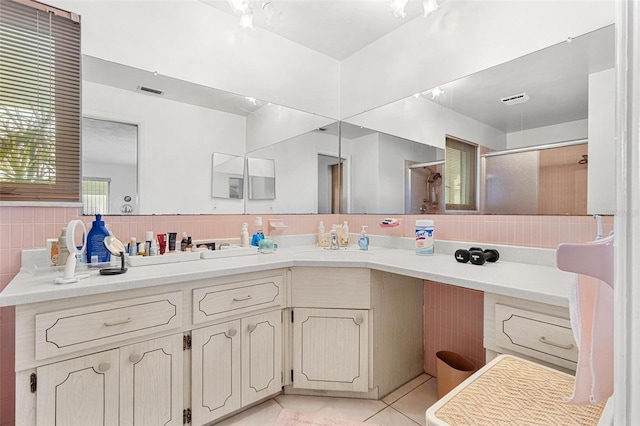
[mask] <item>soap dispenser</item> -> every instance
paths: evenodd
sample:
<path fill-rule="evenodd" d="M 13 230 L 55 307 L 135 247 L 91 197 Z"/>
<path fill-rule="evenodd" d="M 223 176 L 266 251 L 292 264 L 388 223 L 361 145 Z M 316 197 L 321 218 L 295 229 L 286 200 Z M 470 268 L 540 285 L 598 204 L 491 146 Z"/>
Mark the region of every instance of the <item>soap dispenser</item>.
<path fill-rule="evenodd" d="M 363 224 L 361 233 L 358 239 L 358 243 L 360 250 L 368 250 L 369 244 L 369 238 L 366 234 L 366 230 L 364 229 L 368 226 L 364 225 Z"/>
<path fill-rule="evenodd" d="M 348 222 L 346 221 L 344 221 L 342 228 L 342 238 L 341 245 L 348 246 L 349 244 L 349 231 Z"/>

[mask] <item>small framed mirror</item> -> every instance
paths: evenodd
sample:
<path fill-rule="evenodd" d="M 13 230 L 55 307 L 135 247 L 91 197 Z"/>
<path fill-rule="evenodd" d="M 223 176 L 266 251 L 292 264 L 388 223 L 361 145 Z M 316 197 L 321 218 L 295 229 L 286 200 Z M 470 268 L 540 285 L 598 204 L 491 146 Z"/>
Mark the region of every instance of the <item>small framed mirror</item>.
<path fill-rule="evenodd" d="M 212 198 L 237 199 L 243 199 L 244 187 L 244 157 L 218 153 L 212 153 L 212 190 L 211 194 Z"/>
<path fill-rule="evenodd" d="M 272 200 L 276 198 L 275 185 L 275 162 L 273 159 L 251 158 L 247 158 L 247 169 L 249 188 L 249 200 Z"/>

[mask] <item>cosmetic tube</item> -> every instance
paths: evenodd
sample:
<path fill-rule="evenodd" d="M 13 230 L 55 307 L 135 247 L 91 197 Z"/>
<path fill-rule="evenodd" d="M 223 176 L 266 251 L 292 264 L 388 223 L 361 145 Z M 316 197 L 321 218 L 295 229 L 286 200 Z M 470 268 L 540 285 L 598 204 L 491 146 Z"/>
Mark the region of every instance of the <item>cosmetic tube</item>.
<path fill-rule="evenodd" d="M 176 247 L 176 244 L 177 232 L 172 232 L 168 233 L 169 237 L 168 248 L 170 252 L 171 252 L 175 251 Z"/>

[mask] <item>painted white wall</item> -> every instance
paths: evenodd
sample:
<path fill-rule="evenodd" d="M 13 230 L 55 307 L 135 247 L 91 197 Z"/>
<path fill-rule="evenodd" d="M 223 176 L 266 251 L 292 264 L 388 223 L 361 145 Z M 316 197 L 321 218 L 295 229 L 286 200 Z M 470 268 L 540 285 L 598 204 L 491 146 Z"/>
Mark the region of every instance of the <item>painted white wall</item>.
<path fill-rule="evenodd" d="M 379 175 L 378 171 L 379 157 L 379 133 L 374 133 L 359 138 L 349 139 L 343 139 L 341 146 L 342 147 L 341 156 L 350 160 L 351 170 L 345 179 L 349 180 L 351 198 L 346 202 L 348 213 L 353 212 L 364 213 L 369 214 L 378 212 L 378 201 Z"/>
<path fill-rule="evenodd" d="M 518 132 L 511 132 L 506 135 L 507 142 L 506 147 L 508 149 L 518 148 L 550 143 L 554 143 L 588 138 L 588 120 L 585 119 L 548 126 L 530 129 Z"/>
<path fill-rule="evenodd" d="M 216 213 L 244 213 L 243 200 L 211 199 L 212 169 L 212 153 L 216 152 L 244 156 L 245 126 L 244 117 L 102 85 L 83 81 L 83 113 L 87 113 L 96 118 L 116 119 L 142 125 L 138 163 L 139 173 L 139 206 L 141 214 Z"/>
<path fill-rule="evenodd" d="M 269 145 L 286 140 L 335 122 L 334 119 L 328 118 L 282 106 L 271 104 L 261 108 L 246 117 L 247 125 L 246 148 L 247 152 L 251 152 Z M 338 139 L 336 136 L 335 141 L 335 153 L 338 154 Z"/>
<path fill-rule="evenodd" d="M 587 214 L 614 214 L 615 198 L 615 166 L 615 69 L 610 69 L 589 75 L 589 89 L 588 112 L 589 117 L 588 134 L 589 139 L 588 150 L 588 183 Z"/>
<path fill-rule="evenodd" d="M 614 22 L 615 1 L 540 1 L 460 0 L 445 2 L 438 11 L 426 19 L 417 18 L 360 50 L 341 62 L 341 114 L 345 118 L 454 80 L 533 52 L 565 40 L 605 26 Z"/>
<path fill-rule="evenodd" d="M 264 30 L 246 31 L 239 27 L 237 18 L 195 0 L 167 1 L 163 0 L 143 1 L 115 1 L 45 0 L 51 5 L 80 14 L 82 21 L 82 53 L 180 79 L 335 118 L 339 118 L 340 86 L 340 65 L 338 61 Z"/>
<path fill-rule="evenodd" d="M 501 131 L 423 98 L 416 99 L 412 96 L 375 109 L 344 120 L 348 122 L 385 133 L 395 135 L 401 138 L 415 141 L 444 149 L 445 145 L 445 137 L 449 135 L 482 145 L 494 150 L 505 149 L 506 145 L 506 135 Z"/>
<path fill-rule="evenodd" d="M 332 146 L 336 137 L 318 132 L 309 132 L 305 134 L 251 153 L 250 157 L 273 159 L 275 163 L 276 189 L 276 200 L 246 200 L 246 213 L 251 214 L 281 213 L 287 214 L 317 213 L 318 203 L 318 154 L 331 154 L 332 151 L 327 152 L 327 146 Z"/>

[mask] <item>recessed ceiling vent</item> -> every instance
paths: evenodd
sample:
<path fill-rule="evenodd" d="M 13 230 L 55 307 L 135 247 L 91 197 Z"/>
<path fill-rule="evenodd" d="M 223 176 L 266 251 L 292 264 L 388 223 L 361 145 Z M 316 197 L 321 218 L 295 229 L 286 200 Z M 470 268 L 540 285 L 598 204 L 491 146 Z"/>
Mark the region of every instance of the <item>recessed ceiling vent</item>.
<path fill-rule="evenodd" d="M 519 94 L 509 96 L 502 98 L 501 99 L 502 102 L 507 105 L 513 105 L 526 102 L 531 98 L 524 92 Z"/>
<path fill-rule="evenodd" d="M 147 87 L 143 86 L 138 86 L 137 90 L 142 92 L 149 93 L 161 96 L 164 94 L 164 91 L 157 89 Z"/>

